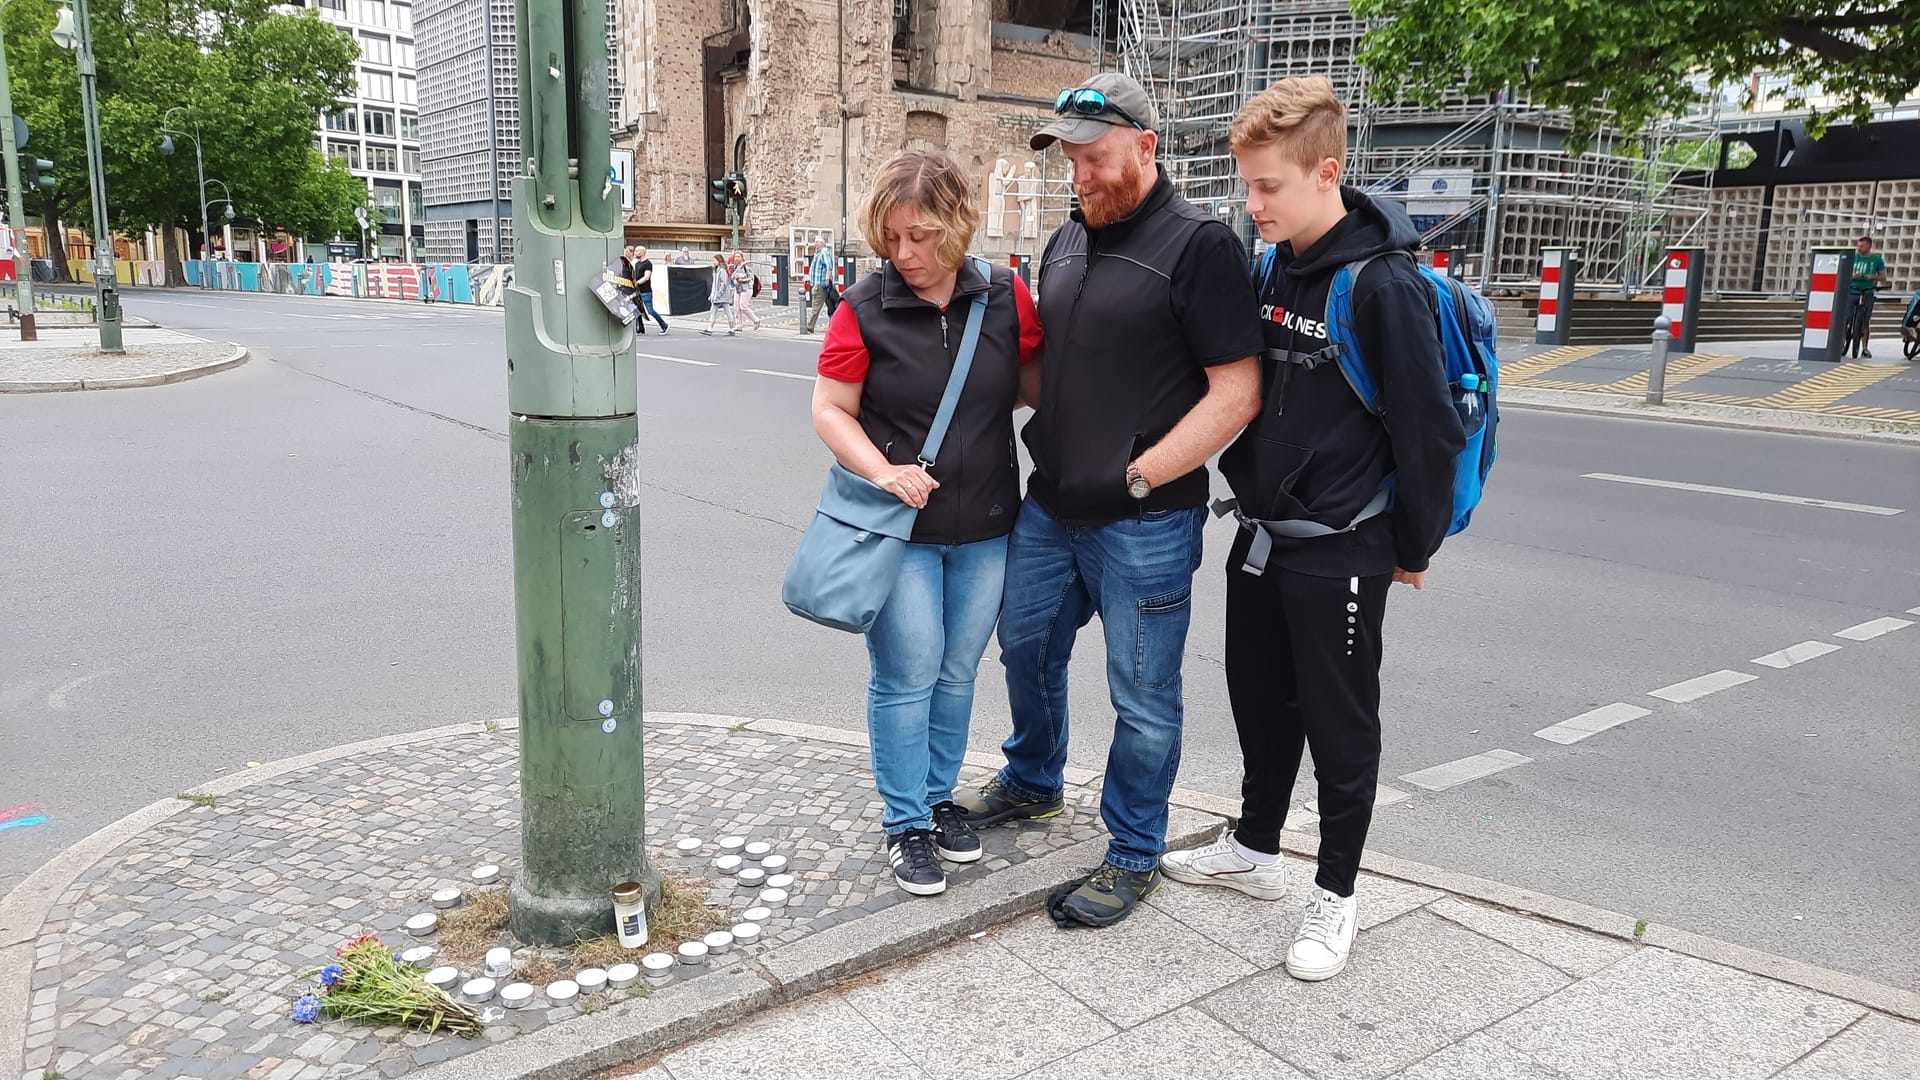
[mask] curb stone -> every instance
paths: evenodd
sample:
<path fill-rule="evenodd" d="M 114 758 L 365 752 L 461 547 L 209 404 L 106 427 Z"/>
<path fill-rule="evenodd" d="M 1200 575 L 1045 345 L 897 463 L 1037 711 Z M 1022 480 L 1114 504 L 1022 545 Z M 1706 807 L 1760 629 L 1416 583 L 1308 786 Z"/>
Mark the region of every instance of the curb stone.
<path fill-rule="evenodd" d="M 245 363 L 250 357 L 249 349 L 232 342 L 227 342 L 235 351 L 225 359 L 206 364 L 157 375 L 118 379 L 88 380 L 67 380 L 48 382 L 0 382 L 0 393 L 33 393 L 123 389 L 166 385 L 191 380 L 230 369 Z"/>
<path fill-rule="evenodd" d="M 1677 401 L 1655 407 L 1622 395 L 1515 387 L 1500 389 L 1499 400 L 1501 407 L 1782 434 L 1801 435 L 1920 447 L 1920 424 L 1774 409 Z"/>
<path fill-rule="evenodd" d="M 649 996 L 645 1013 L 629 1003 L 578 1017 L 414 1074 L 422 1080 L 574 1080 L 692 1040 L 762 1008 L 787 1003 L 1005 921 L 1099 860 L 1105 842 L 1093 839 L 951 889 L 955 903 L 905 904 L 819 932 L 756 957 L 752 963 L 695 978 Z M 1841 998 L 1905 1019 L 1920 1021 L 1920 994 L 1664 926 L 1649 925 L 1636 939 L 1634 918 L 1581 903 L 1369 851 L 1362 864 L 1370 872 L 1604 935 L 1653 946 Z M 189 805 L 176 798 L 164 798 L 108 824 L 45 863 L 0 900 L 0 1078 L 22 1074 L 36 938 L 54 901 L 96 861 Z M 191 789 L 219 796 L 332 760 L 404 745 L 517 727 L 517 717 L 461 723 L 370 739 L 288 758 L 197 784 Z M 772 719 L 689 713 L 649 713 L 646 721 L 705 727 L 737 727 L 852 746 L 867 746 L 866 733 Z M 1186 846 L 1208 837 L 1239 810 L 1232 800 L 1176 788 L 1169 802 L 1179 811 L 1169 821 L 1168 847 Z M 1309 858 L 1317 852 L 1317 837 L 1287 831 L 1282 840 L 1285 850 Z M 1068 782 L 1091 787 L 1100 774 L 1075 768 Z M 997 756 L 969 753 L 968 764 L 996 766 Z"/>

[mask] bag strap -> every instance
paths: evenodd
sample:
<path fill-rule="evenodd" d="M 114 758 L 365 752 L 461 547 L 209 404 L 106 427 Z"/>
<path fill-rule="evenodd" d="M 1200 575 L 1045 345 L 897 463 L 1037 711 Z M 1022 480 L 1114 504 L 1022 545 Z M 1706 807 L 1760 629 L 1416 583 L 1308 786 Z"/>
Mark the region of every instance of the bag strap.
<path fill-rule="evenodd" d="M 987 287 L 973 297 L 959 350 L 942 399 L 919 458 L 922 468 L 933 468 L 948 430 L 973 361 L 977 347 L 988 299 L 992 286 L 991 265 L 976 257 L 975 262 L 986 281 Z"/>

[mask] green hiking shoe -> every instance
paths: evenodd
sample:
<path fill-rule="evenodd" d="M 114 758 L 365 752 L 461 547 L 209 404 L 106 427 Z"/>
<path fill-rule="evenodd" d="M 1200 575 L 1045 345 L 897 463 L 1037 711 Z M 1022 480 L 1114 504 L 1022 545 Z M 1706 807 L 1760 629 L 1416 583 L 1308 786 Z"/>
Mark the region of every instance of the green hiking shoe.
<path fill-rule="evenodd" d="M 968 824 L 977 829 L 988 827 L 1016 819 L 1040 820 L 1057 816 L 1064 811 L 1064 799 L 1059 796 L 1044 800 L 1030 801 L 1022 800 L 1007 789 L 997 774 L 976 792 L 957 794 L 953 802 L 958 807 Z"/>
<path fill-rule="evenodd" d="M 1124 919 L 1139 902 L 1154 894 L 1161 886 L 1163 879 L 1157 868 L 1141 872 L 1127 871 L 1104 861 L 1086 881 L 1059 902 L 1055 918 L 1097 927 L 1109 926 Z"/>

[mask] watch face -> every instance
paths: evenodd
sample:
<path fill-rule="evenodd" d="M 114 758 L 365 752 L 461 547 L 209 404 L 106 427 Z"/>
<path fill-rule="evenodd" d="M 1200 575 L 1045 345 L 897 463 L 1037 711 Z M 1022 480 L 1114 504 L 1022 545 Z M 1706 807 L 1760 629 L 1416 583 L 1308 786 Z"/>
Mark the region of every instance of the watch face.
<path fill-rule="evenodd" d="M 1129 494 L 1136 499 L 1144 499 L 1151 493 L 1151 485 L 1145 478 L 1137 478 L 1129 482 Z"/>

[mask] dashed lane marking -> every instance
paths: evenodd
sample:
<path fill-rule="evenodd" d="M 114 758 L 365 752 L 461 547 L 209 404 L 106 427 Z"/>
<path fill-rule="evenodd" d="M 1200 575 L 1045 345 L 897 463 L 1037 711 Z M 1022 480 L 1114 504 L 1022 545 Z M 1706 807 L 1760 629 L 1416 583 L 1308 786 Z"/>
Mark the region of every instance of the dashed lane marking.
<path fill-rule="evenodd" d="M 1734 497 L 1892 517 L 1903 513 L 1903 509 L 1758 491 L 1604 473 L 1581 474 L 1583 478 L 1633 485 Z"/>
<path fill-rule="evenodd" d="M 1534 759 L 1504 750 L 1496 749 L 1404 775 L 1399 778 L 1409 784 L 1431 791 L 1441 791 L 1521 765 L 1529 763 Z"/>
<path fill-rule="evenodd" d="M 1859 624 L 1836 632 L 1833 636 L 1857 642 L 1864 642 L 1912 625 L 1912 621 L 1895 617 L 1884 617 Z"/>
<path fill-rule="evenodd" d="M 1667 686 L 1650 692 L 1649 696 L 1675 703 L 1687 703 L 1733 687 L 1757 680 L 1758 676 L 1745 672 L 1726 669 Z"/>
<path fill-rule="evenodd" d="M 744 369 L 747 373 L 811 382 L 816 381 L 816 376 L 809 374 L 803 374 L 762 369 Z"/>
<path fill-rule="evenodd" d="M 691 366 L 702 367 L 713 367 L 718 365 L 712 362 L 650 353 L 636 353 L 636 356 L 651 359 Z"/>
<path fill-rule="evenodd" d="M 1784 669 L 1837 651 L 1842 647 L 1828 642 L 1810 640 L 1789 647 L 1785 649 L 1756 658 L 1751 661 L 1755 665 L 1778 669 Z"/>
<path fill-rule="evenodd" d="M 1570 745 L 1593 735 L 1651 714 L 1651 710 L 1625 703 L 1616 702 L 1587 712 L 1535 732 L 1538 738 L 1564 745 Z"/>

